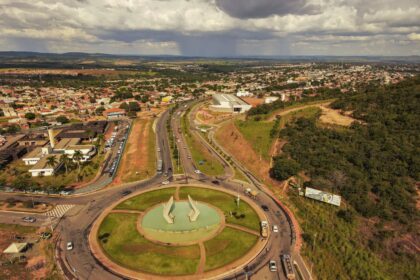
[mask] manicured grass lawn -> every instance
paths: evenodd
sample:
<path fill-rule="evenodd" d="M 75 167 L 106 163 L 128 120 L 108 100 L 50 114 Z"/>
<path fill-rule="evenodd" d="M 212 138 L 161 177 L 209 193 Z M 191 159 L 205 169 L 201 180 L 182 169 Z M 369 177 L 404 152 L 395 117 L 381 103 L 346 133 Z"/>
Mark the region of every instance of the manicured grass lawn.
<path fill-rule="evenodd" d="M 246 254 L 246 252 L 250 250 L 258 240 L 258 236 L 253 235 L 236 229 L 230 228 L 225 228 L 219 235 L 212 239 L 204 243 L 206 251 L 206 260 L 205 269 L 206 271 L 214 269 L 225 265 L 237 259 Z"/>
<path fill-rule="evenodd" d="M 258 231 L 260 228 L 259 224 L 260 220 L 256 212 L 252 208 L 249 204 L 241 200 L 238 208 L 234 197 L 228 194 L 219 191 L 195 187 L 182 187 L 179 193 L 180 199 L 186 199 L 189 194 L 194 200 L 206 202 L 217 207 L 223 211 L 225 215 L 227 223 L 235 224 L 243 226 Z M 230 212 L 237 212 L 237 218 L 235 216 L 231 216 Z M 242 214 L 246 216 L 243 218 L 238 217 L 238 216 Z"/>
<path fill-rule="evenodd" d="M 242 134 L 246 140 L 250 143 L 255 152 L 261 155 L 263 159 L 268 160 L 271 158 L 269 153 L 274 139 L 270 137 L 270 131 L 275 123 L 271 122 L 268 122 L 249 120 L 244 121 L 240 120 L 236 120 L 235 124 L 238 129 Z"/>
<path fill-rule="evenodd" d="M 213 176 L 222 175 L 224 174 L 224 170 L 223 166 L 219 160 L 211 154 L 205 146 L 199 141 L 198 136 L 194 134 L 189 131 L 188 114 L 186 114 L 182 117 L 181 122 L 182 130 L 193 159 L 197 168 L 202 172 L 208 175 Z"/>
<path fill-rule="evenodd" d="M 152 206 L 159 203 L 168 201 L 171 196 L 175 194 L 175 188 L 164 188 L 166 189 L 161 189 L 154 191 L 147 192 L 143 194 L 126 200 L 121 203 L 115 207 L 115 209 L 138 210 L 143 211 Z"/>
<path fill-rule="evenodd" d="M 198 245 L 177 247 L 164 246 L 155 244 L 147 240 L 140 235 L 136 228 L 138 214 L 111 213 L 105 219 L 100 226 L 98 234 L 98 240 L 106 254 L 115 262 L 125 267 L 138 271 L 156 274 L 167 275 L 176 275 L 191 274 L 195 272 L 200 258 L 200 254 Z"/>

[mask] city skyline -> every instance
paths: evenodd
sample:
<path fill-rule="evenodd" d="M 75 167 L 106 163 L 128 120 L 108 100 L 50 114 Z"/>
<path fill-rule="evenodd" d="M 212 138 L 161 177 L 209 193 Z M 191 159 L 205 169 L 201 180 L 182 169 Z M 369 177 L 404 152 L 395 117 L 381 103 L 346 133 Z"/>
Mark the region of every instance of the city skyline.
<path fill-rule="evenodd" d="M 62 1 L 58 3 L 47 0 L 35 2 L 3 0 L 0 10 L 2 30 L 0 37 L 0 51 L 29 51 L 58 53 L 67 52 L 81 52 L 138 55 L 172 55 L 214 57 L 233 56 L 288 56 L 311 55 L 360 56 L 401 56 L 420 55 L 420 10 L 416 1 L 408 0 L 395 2 L 391 1 L 347 1 L 301 0 L 292 2 L 283 0 L 243 1 L 230 0 L 170 1 L 95 1 Z"/>

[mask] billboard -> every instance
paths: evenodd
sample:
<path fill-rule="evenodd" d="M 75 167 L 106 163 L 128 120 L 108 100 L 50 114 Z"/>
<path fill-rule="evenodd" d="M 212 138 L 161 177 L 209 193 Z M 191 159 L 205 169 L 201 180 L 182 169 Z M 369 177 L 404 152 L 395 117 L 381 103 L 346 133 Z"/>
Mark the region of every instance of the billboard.
<path fill-rule="evenodd" d="M 307 187 L 306 187 L 305 191 L 305 195 L 306 197 L 314 199 L 320 201 L 337 206 L 340 206 L 341 202 L 341 196 L 332 194 L 330 193 L 315 189 Z"/>

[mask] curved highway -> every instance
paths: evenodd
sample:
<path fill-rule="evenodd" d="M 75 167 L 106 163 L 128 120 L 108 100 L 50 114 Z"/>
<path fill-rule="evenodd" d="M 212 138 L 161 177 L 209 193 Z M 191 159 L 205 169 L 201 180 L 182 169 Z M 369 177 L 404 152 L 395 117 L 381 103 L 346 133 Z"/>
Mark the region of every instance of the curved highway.
<path fill-rule="evenodd" d="M 158 157 L 163 161 L 163 172 L 145 181 L 123 185 L 118 187 L 108 188 L 87 194 L 64 197 L 50 196 L 36 196 L 37 201 L 55 204 L 73 204 L 78 205 L 69 211 L 59 220 L 56 228 L 58 233 L 56 254 L 57 260 L 67 279 L 124 279 L 110 271 L 96 260 L 91 253 L 88 242 L 88 234 L 93 223 L 106 207 L 125 196 L 122 192 L 151 189 L 157 187 L 164 181 L 173 179 L 172 174 L 172 165 L 166 126 L 170 111 L 166 111 L 159 118 L 156 125 L 157 144 L 160 150 Z M 279 257 L 281 253 L 290 253 L 292 249 L 292 232 L 286 216 L 272 198 L 262 191 L 255 202 L 260 206 L 265 205 L 270 209 L 266 212 L 270 226 L 279 225 L 279 233 L 271 233 L 267 248 L 256 259 L 249 264 L 237 275 L 231 275 L 230 279 L 248 279 L 272 259 L 277 260 L 278 270 L 275 279 L 286 279 L 280 266 Z M 175 112 L 171 121 L 171 125 L 176 138 L 181 160 L 184 170 L 186 183 L 200 182 L 215 185 L 235 191 L 241 191 L 243 187 L 237 183 L 231 182 L 226 178 L 215 182 L 216 178 L 201 174 L 195 173 L 196 167 L 190 156 L 190 152 L 180 129 L 180 117 L 190 105 L 180 106 Z M 0 198 L 4 199 L 10 197 L 22 200 L 31 200 L 34 196 L 19 194 L 1 193 Z M 70 240 L 75 245 L 73 250 L 67 251 L 65 247 Z M 227 164 L 222 160 L 223 165 Z"/>

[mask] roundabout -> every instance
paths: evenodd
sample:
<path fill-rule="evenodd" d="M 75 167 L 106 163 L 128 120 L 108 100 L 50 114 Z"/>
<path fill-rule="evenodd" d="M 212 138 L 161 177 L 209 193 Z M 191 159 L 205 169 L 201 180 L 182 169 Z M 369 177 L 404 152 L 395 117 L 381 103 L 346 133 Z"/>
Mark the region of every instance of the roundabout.
<path fill-rule="evenodd" d="M 144 279 L 165 279 L 169 278 L 190 279 L 213 279 L 220 278 L 236 269 L 241 269 L 256 257 L 266 244 L 266 240 L 260 238 L 260 220 L 266 220 L 265 215 L 249 197 L 242 197 L 238 200 L 236 193 L 208 186 L 184 186 L 177 185 L 133 194 L 113 204 L 101 214 L 94 224 L 89 235 L 89 246 L 96 259 L 115 273 L 127 278 Z"/>

